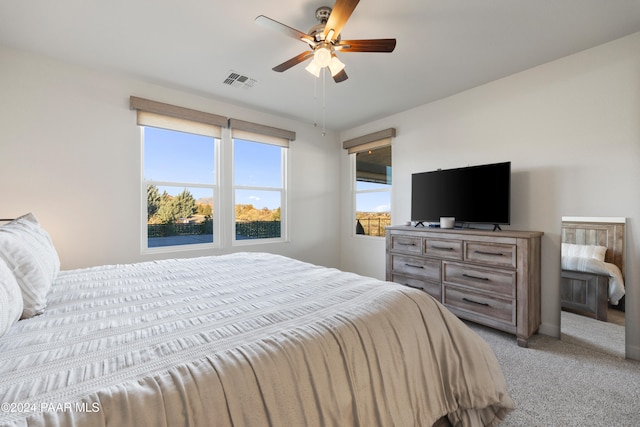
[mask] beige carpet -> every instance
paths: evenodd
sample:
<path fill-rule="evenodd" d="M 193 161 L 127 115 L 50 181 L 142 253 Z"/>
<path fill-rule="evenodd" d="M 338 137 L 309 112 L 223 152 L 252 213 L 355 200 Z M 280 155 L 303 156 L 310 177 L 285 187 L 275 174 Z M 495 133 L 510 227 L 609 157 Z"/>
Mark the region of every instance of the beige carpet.
<path fill-rule="evenodd" d="M 561 311 L 561 339 L 564 341 L 589 348 L 594 350 L 612 354 L 621 358 L 625 358 L 625 327 L 614 323 L 600 321 L 573 313 Z"/>
<path fill-rule="evenodd" d="M 518 347 L 514 336 L 468 322 L 469 326 L 488 342 L 493 349 L 503 369 L 516 410 L 510 414 L 502 425 L 510 427 L 547 426 L 607 426 L 640 426 L 640 362 L 624 359 L 610 352 L 597 349 L 581 338 L 561 340 L 543 335 L 535 335 L 530 339 L 529 348 Z M 596 325 L 586 321 L 582 328 L 587 336 L 600 334 Z M 595 327 L 585 329 L 585 325 Z"/>

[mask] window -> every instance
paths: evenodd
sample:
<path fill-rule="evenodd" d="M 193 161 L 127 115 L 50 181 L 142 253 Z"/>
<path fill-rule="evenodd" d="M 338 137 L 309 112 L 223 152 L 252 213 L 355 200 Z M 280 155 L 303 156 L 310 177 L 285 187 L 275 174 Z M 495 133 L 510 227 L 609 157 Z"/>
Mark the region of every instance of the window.
<path fill-rule="evenodd" d="M 355 158 L 355 202 L 356 234 L 372 236 L 385 236 L 386 227 L 391 224 L 391 146 L 381 147 L 353 154 Z"/>
<path fill-rule="evenodd" d="M 141 251 L 164 251 L 219 246 L 216 237 L 220 229 L 216 206 L 219 199 L 218 176 L 219 163 L 218 156 L 222 126 L 226 126 L 227 118 L 132 96 L 130 100 L 130 108 L 136 110 L 138 124 L 142 132 L 141 227 Z"/>
<path fill-rule="evenodd" d="M 213 137 L 145 126 L 143 130 L 143 185 L 146 192 L 147 218 L 146 248 L 186 246 L 201 244 L 214 245 L 214 207 L 217 196 L 216 175 L 216 146 L 219 140 Z"/>
<path fill-rule="evenodd" d="M 287 150 L 281 146 L 237 138 L 233 138 L 233 160 L 234 170 L 233 175 L 234 197 L 234 222 L 235 228 L 234 239 L 235 243 L 246 243 L 257 240 L 264 241 L 274 239 L 283 241 L 286 237 L 285 229 L 286 195 L 286 158 Z"/>
<path fill-rule="evenodd" d="M 137 110 L 137 123 L 141 128 L 142 138 L 141 221 L 143 251 L 171 251 L 202 248 L 225 247 L 231 234 L 233 244 L 281 241 L 287 240 L 286 220 L 287 154 L 289 142 L 295 140 L 295 132 L 171 105 L 131 96 L 129 108 Z M 230 127 L 230 132 L 222 132 L 222 127 Z"/>
<path fill-rule="evenodd" d="M 385 237 L 386 227 L 391 224 L 392 158 L 391 137 L 395 136 L 395 129 L 392 128 L 344 142 L 343 147 L 348 149 L 352 158 L 353 180 L 353 202 L 354 210 L 353 231 L 355 235 L 378 236 Z"/>

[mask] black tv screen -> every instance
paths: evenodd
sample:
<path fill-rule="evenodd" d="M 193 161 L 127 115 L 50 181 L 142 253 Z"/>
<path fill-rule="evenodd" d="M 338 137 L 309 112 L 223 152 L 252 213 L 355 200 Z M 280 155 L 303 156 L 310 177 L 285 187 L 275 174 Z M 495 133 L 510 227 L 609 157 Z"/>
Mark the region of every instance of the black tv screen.
<path fill-rule="evenodd" d="M 441 217 L 454 217 L 457 223 L 500 224 L 510 224 L 510 192 L 511 162 L 490 164 L 412 174 L 412 187 L 411 220 L 417 222 L 439 222 Z"/>

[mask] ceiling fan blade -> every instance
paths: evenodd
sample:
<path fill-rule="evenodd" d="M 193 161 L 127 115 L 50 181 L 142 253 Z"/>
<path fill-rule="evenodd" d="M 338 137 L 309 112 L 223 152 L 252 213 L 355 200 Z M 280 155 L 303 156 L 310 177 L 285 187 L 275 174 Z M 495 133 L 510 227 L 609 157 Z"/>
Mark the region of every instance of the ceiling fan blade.
<path fill-rule="evenodd" d="M 307 34 L 286 25 L 267 17 L 263 15 L 259 15 L 259 16 L 255 18 L 255 22 L 271 29 L 282 33 L 288 36 L 305 42 L 309 44 L 313 47 L 315 47 L 316 43 L 314 38 Z"/>
<path fill-rule="evenodd" d="M 336 39 L 358 4 L 360 0 L 337 0 L 330 14 L 323 33 L 327 41 L 331 41 Z"/>
<path fill-rule="evenodd" d="M 337 44 L 335 45 L 335 49 L 344 52 L 391 52 L 395 49 L 396 43 L 396 39 L 371 39 L 367 40 L 342 40 Z"/>
<path fill-rule="evenodd" d="M 304 52 L 290 59 L 275 67 L 273 67 L 273 71 L 281 72 L 285 71 L 294 66 L 304 61 L 310 57 L 315 53 L 309 50 L 308 52 Z"/>
<path fill-rule="evenodd" d="M 333 77 L 334 81 L 337 83 L 343 82 L 344 81 L 348 79 L 348 77 L 346 73 L 343 69 Z"/>

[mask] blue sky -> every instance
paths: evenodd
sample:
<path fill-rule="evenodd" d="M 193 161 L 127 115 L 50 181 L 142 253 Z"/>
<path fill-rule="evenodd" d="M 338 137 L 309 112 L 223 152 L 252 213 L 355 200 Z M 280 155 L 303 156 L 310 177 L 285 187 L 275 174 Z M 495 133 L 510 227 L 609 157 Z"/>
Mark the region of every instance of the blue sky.
<path fill-rule="evenodd" d="M 214 143 L 211 137 L 171 131 L 145 126 L 144 175 L 146 180 L 208 184 L 213 184 L 215 178 Z M 275 187 L 280 187 L 282 183 L 280 170 L 281 158 L 280 147 L 266 144 L 257 144 L 244 141 L 236 141 L 234 148 L 234 156 L 236 164 L 234 172 L 234 180 L 237 185 Z M 236 204 L 251 204 L 258 208 L 274 209 L 280 206 L 280 192 L 253 190 L 237 190 L 236 195 Z M 357 200 L 358 210 L 370 212 L 388 212 L 390 208 L 389 193 L 365 193 L 359 195 Z M 186 187 L 196 199 L 212 196 L 211 190 L 194 187 Z M 174 187 L 159 186 L 160 193 L 165 190 L 170 194 L 175 195 L 183 191 L 184 186 Z M 380 184 L 358 182 L 358 189 L 368 189 L 381 188 Z"/>
<path fill-rule="evenodd" d="M 373 192 L 371 193 L 359 193 L 356 197 L 356 205 L 358 211 L 367 212 L 390 212 L 391 207 L 390 204 L 390 192 Z M 359 183 L 358 187 L 362 189 L 368 189 L 371 187 L 379 188 L 379 185 L 363 186 L 359 184 L 370 184 L 368 183 Z"/>
<path fill-rule="evenodd" d="M 206 184 L 213 184 L 215 180 L 215 150 L 213 138 L 204 136 L 171 131 L 150 127 L 145 127 L 144 178 L 148 180 Z M 234 180 L 237 185 L 275 187 L 280 187 L 282 182 L 280 169 L 281 159 L 280 147 L 271 145 L 236 141 L 234 148 L 236 167 L 234 171 Z M 237 190 L 236 195 L 236 204 L 252 204 L 257 208 L 275 209 L 280 206 L 280 192 L 252 190 Z M 212 196 L 210 188 L 186 187 L 196 199 Z M 172 187 L 159 186 L 160 192 L 165 190 L 170 194 L 175 195 L 183 191 L 184 186 Z"/>

